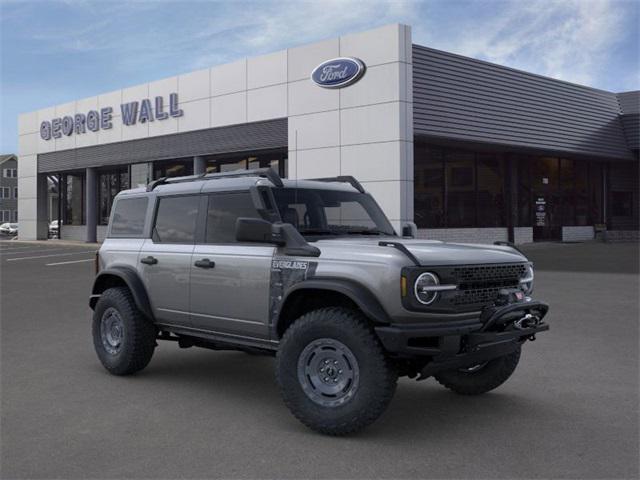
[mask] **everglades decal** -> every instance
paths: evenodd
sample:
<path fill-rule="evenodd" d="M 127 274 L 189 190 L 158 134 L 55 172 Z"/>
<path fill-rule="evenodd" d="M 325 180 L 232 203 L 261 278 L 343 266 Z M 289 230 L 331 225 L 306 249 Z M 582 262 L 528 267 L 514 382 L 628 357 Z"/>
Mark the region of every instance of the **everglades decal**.
<path fill-rule="evenodd" d="M 313 262 L 304 260 L 293 260 L 289 258 L 279 258 L 275 257 L 272 262 L 270 277 L 270 325 L 274 326 L 274 321 L 279 315 L 285 293 L 296 284 L 314 276 L 317 268 L 317 262 Z"/>

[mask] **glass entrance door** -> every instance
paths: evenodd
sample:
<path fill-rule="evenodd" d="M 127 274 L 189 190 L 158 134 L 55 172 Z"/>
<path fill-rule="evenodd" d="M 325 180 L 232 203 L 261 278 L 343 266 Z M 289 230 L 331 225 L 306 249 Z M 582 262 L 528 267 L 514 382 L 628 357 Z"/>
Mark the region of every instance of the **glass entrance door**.
<path fill-rule="evenodd" d="M 533 227 L 533 237 L 534 241 L 552 241 L 561 240 L 561 229 L 562 225 L 561 218 L 561 198 L 559 184 L 559 159 L 552 157 L 543 157 L 535 160 L 532 166 L 531 181 L 532 185 Z"/>

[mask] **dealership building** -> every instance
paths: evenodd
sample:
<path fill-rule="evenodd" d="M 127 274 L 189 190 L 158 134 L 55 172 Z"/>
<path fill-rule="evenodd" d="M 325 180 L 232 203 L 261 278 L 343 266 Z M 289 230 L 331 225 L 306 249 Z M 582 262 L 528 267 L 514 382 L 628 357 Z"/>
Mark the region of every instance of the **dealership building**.
<path fill-rule="evenodd" d="M 640 91 L 615 93 L 561 81 L 413 44 L 410 26 L 394 24 L 189 73 L 90 97 L 19 116 L 19 235 L 22 240 L 47 238 L 49 221 L 61 219 L 60 237 L 93 242 L 104 237 L 113 198 L 120 191 L 162 177 L 269 167 L 290 179 L 354 175 L 377 200 L 398 231 L 409 222 L 416 222 L 420 238 L 473 242 L 583 241 L 600 235 L 609 240 L 638 238 L 639 202 Z"/>

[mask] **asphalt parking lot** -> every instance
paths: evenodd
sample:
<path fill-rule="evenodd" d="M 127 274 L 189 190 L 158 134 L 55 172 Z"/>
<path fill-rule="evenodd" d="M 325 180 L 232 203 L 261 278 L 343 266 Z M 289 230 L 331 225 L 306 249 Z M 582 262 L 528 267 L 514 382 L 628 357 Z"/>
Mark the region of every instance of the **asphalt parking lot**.
<path fill-rule="evenodd" d="M 1 478 L 547 478 L 639 478 L 638 399 L 639 384 L 638 352 L 638 244 L 538 244 L 525 249 L 537 265 L 536 296 L 551 303 L 550 330 L 526 346 L 519 368 L 505 386 L 475 399 L 454 395 L 430 380 L 420 382 L 402 379 L 389 410 L 377 423 L 359 435 L 345 438 L 324 437 L 307 430 L 292 417 L 281 401 L 274 383 L 273 359 L 232 352 L 217 352 L 193 348 L 181 351 L 174 343 L 161 343 L 148 368 L 129 378 L 109 376 L 96 359 L 90 339 L 90 312 L 87 302 L 93 274 L 93 246 L 0 241 L 1 332 Z"/>

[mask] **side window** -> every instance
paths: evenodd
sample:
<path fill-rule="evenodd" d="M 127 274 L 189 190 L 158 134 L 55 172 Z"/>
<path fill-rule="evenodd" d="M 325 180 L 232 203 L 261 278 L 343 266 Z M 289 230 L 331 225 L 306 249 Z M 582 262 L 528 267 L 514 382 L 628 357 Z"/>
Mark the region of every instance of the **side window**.
<path fill-rule="evenodd" d="M 260 218 L 260 217 L 254 206 L 252 199 L 248 191 L 243 193 L 215 194 L 209 196 L 206 229 L 206 243 L 236 243 L 235 232 L 236 221 L 239 217 Z"/>
<path fill-rule="evenodd" d="M 200 195 L 191 195 L 187 196 L 165 197 L 160 199 L 159 202 L 153 234 L 153 241 L 159 243 L 176 243 L 193 244 L 195 240 L 196 224 L 200 199 Z"/>
<path fill-rule="evenodd" d="M 146 213 L 148 202 L 148 197 L 137 197 L 139 198 L 118 199 L 115 204 L 111 229 L 110 234 L 116 236 L 139 236 L 143 234 Z"/>

